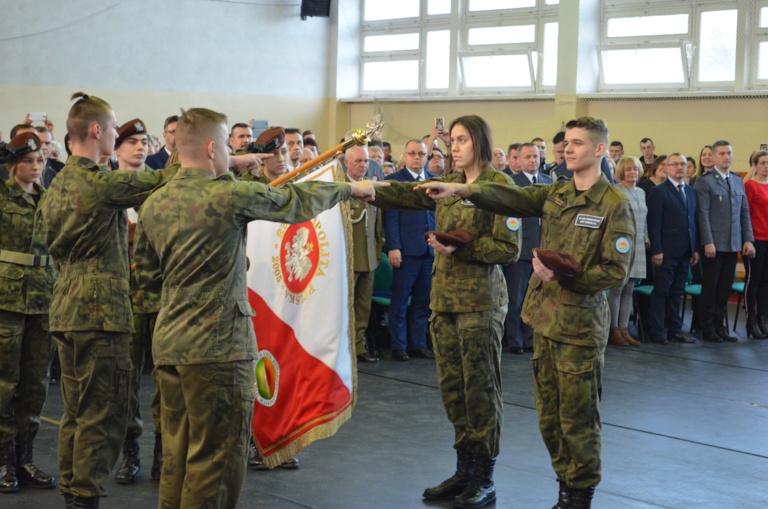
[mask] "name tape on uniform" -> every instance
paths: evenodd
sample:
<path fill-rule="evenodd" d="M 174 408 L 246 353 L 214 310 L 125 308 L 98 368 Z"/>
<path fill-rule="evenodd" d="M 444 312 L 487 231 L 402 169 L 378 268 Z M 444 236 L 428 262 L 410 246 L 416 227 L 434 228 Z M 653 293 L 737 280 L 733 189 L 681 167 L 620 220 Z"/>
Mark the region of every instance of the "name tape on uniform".
<path fill-rule="evenodd" d="M 602 217 L 584 214 L 578 214 L 576 219 L 575 226 L 580 227 L 595 229 L 599 229 L 604 221 L 604 217 Z"/>

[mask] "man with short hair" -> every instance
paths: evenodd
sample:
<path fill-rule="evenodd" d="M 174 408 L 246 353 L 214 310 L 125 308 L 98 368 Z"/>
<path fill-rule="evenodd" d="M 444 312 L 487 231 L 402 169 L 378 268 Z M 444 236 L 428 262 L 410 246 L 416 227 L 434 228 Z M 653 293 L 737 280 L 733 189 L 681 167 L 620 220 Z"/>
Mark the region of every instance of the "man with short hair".
<path fill-rule="evenodd" d="M 640 159 L 644 173 L 643 177 L 650 178 L 649 172 L 653 168 L 653 164 L 656 158 L 654 153 L 655 147 L 652 139 L 645 137 L 640 142 L 640 150 L 642 155 Z"/>
<path fill-rule="evenodd" d="M 367 348 L 365 339 L 371 310 L 375 273 L 380 261 L 383 244 L 383 229 L 380 209 L 372 205 L 354 201 L 349 203 L 349 219 L 352 224 L 352 240 L 354 283 L 353 305 L 354 309 L 355 351 L 358 362 L 379 362 L 378 358 L 374 356 L 374 351 Z M 355 146 L 346 150 L 345 155 L 346 178 L 349 182 L 358 182 L 366 179 L 369 158 L 366 147 Z"/>
<path fill-rule="evenodd" d="M 176 126 L 179 118 L 178 115 L 171 115 L 164 120 L 163 137 L 165 145 L 153 155 L 147 157 L 146 164 L 153 169 L 163 169 L 172 152 L 176 146 L 176 137 L 175 139 Z"/>
<path fill-rule="evenodd" d="M 428 245 L 424 235 L 427 231 L 435 230 L 435 217 L 433 211 L 416 211 L 384 210 L 383 214 L 386 243 L 384 247 L 393 270 L 392 292 L 389 313 L 390 338 L 393 358 L 398 361 L 409 361 L 409 355 L 432 359 L 434 356 L 427 346 L 426 337 L 427 325 L 430 314 L 430 298 L 433 257 L 433 250 Z M 405 168 L 388 176 L 386 180 L 410 182 L 433 178 L 424 169 L 427 159 L 427 150 L 425 144 L 417 139 L 411 139 L 405 144 Z"/>
<path fill-rule="evenodd" d="M 491 163 L 498 171 L 502 171 L 505 167 L 507 158 L 505 153 L 503 149 L 499 148 L 495 148 L 493 151 L 493 155 Z"/>
<path fill-rule="evenodd" d="M 530 326 L 521 319 L 522 308 L 531 275 L 533 271 L 532 262 L 534 249 L 539 247 L 541 238 L 541 222 L 539 218 L 534 217 L 510 218 L 507 226 L 514 231 L 522 229 L 520 253 L 520 257 L 517 262 L 503 267 L 509 299 L 508 310 L 505 320 L 504 337 L 504 343 L 512 354 L 522 354 L 526 352 L 533 352 L 533 331 Z M 520 187 L 525 187 L 536 184 L 551 184 L 552 180 L 546 175 L 539 171 L 539 151 L 537 146 L 532 143 L 522 143 L 518 151 L 521 171 L 512 176 L 513 181 Z"/>
<path fill-rule="evenodd" d="M 36 133 L 42 144 L 42 150 L 45 160 L 45 167 L 40 178 L 40 184 L 47 189 L 50 185 L 53 179 L 63 167 L 65 164 L 60 161 L 50 158 L 52 150 L 53 140 L 53 134 L 46 126 L 35 126 Z"/>
<path fill-rule="evenodd" d="M 565 131 L 559 131 L 553 138 L 552 142 L 553 144 L 553 158 L 554 160 L 551 166 L 546 170 L 551 173 L 552 168 L 563 164 L 565 160 L 564 156 L 565 148 L 564 142 L 565 138 Z"/>
<path fill-rule="evenodd" d="M 508 146 L 507 153 L 507 167 L 502 171 L 511 177 L 520 171 L 519 166 L 519 159 L 518 150 L 521 144 L 519 143 L 513 143 Z"/>
<path fill-rule="evenodd" d="M 295 128 L 285 128 L 285 139 L 287 147 L 289 151 L 290 162 L 293 169 L 300 167 L 300 162 L 303 146 L 303 138 L 299 129 Z"/>
<path fill-rule="evenodd" d="M 624 151 L 622 142 L 618 141 L 614 141 L 610 143 L 609 152 L 609 156 L 614 163 L 618 163 L 620 159 L 624 156 Z"/>
<path fill-rule="evenodd" d="M 682 318 L 680 314 L 680 304 L 684 293 L 685 281 L 691 268 L 696 266 L 699 260 L 699 254 L 697 250 L 697 204 L 696 191 L 684 181 L 687 162 L 686 157 L 680 153 L 673 153 L 667 159 L 667 179 L 650 190 L 648 198 L 648 210 L 647 221 L 650 247 L 651 260 L 655 268 L 653 275 L 653 290 L 650 296 L 650 337 L 653 342 L 664 344 L 669 342 L 694 343 L 694 339 L 682 332 Z M 667 333 L 663 334 L 666 323 Z"/>
<path fill-rule="evenodd" d="M 565 158 L 573 180 L 526 187 L 492 183 L 466 185 L 431 181 L 420 186 L 436 200 L 456 195 L 472 202 L 481 209 L 510 216 L 542 218 L 541 250 L 551 250 L 546 258 L 556 271 L 537 258 L 532 260 L 534 274 L 531 278 L 522 316 L 533 327 L 535 355 L 533 359 L 534 391 L 540 430 L 560 485 L 557 508 L 590 509 L 595 488 L 601 480 L 601 422 L 598 408 L 601 394 L 604 357 L 610 324 L 606 290 L 626 284 L 634 250 L 635 221 L 627 196 L 602 177 L 600 165 L 608 143 L 608 131 L 602 120 L 589 117 L 582 117 L 566 123 Z M 563 255 L 571 255 L 576 263 L 567 263 Z"/>
<path fill-rule="evenodd" d="M 390 142 L 382 141 L 382 148 L 384 152 L 385 157 L 384 160 L 386 162 L 392 162 L 391 146 Z"/>
<path fill-rule="evenodd" d="M 714 342 L 735 342 L 739 340 L 729 334 L 724 324 L 739 251 L 743 257 L 755 257 L 754 239 L 749 210 L 742 179 L 729 171 L 733 156 L 731 143 L 720 139 L 712 145 L 713 156 L 715 165 L 713 170 L 697 178 L 694 187 L 697 193 L 698 207 L 698 225 L 700 240 L 703 247 L 704 256 L 702 260 L 702 288 L 700 300 L 700 324 L 703 340 Z"/>
<path fill-rule="evenodd" d="M 443 154 L 438 148 L 434 148 L 432 152 L 428 158 L 429 162 L 428 173 L 436 177 L 443 176 L 446 167 L 445 158 Z"/>
<path fill-rule="evenodd" d="M 253 140 L 253 133 L 252 129 L 248 124 L 240 122 L 233 125 L 229 137 L 229 145 L 232 149 L 233 153 L 237 153 L 243 151 Z"/>
<path fill-rule="evenodd" d="M 546 161 L 546 143 L 541 137 L 537 137 L 530 141 L 539 148 L 540 156 L 540 164 L 539 171 L 542 172 L 547 170 L 548 168 Z"/>
<path fill-rule="evenodd" d="M 253 416 L 254 388 L 253 360 L 257 352 L 251 310 L 247 296 L 245 238 L 248 222 L 259 219 L 295 224 L 307 221 L 344 199 L 373 197 L 373 182 L 288 184 L 278 188 L 254 182 L 236 181 L 229 172 L 226 115 L 196 107 L 185 112 L 178 121 L 178 149 L 181 166 L 175 178 L 156 190 L 144 203 L 140 215 L 135 254 L 139 283 L 145 291 L 162 291 L 163 298 L 155 329 L 153 350 L 163 409 L 163 465 L 158 508 L 200 507 L 235 507 L 244 481 L 247 446 Z M 205 250 L 191 249 L 187 246 L 205 246 Z"/>

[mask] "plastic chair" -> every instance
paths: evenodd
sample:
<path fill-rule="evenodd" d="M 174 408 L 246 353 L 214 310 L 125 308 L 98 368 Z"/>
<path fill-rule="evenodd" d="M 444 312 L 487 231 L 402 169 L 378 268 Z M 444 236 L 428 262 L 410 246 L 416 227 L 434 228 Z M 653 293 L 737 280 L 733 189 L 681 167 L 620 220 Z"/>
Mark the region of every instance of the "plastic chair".
<path fill-rule="evenodd" d="M 641 280 L 638 280 L 633 289 L 633 302 L 635 310 L 636 321 L 642 340 L 646 339 L 644 328 L 644 322 L 648 318 L 643 316 L 642 310 L 638 300 L 638 294 L 649 299 L 654 287 L 653 285 L 645 285 L 639 284 Z"/>

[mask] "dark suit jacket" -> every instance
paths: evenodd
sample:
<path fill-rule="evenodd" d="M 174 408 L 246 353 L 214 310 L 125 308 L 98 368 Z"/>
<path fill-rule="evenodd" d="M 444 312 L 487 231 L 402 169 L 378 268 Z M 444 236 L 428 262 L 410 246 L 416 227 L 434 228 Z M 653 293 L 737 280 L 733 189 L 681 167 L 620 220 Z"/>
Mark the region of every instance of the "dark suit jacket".
<path fill-rule="evenodd" d="M 541 234 L 541 219 L 537 217 L 527 217 L 521 219 L 522 231 L 522 239 L 520 251 L 520 260 L 532 260 L 532 250 L 540 246 Z M 532 185 L 529 179 L 522 171 L 512 176 L 513 181 L 520 187 L 526 187 Z M 542 184 L 552 184 L 552 178 L 539 172 L 537 175 L 537 183 Z"/>
<path fill-rule="evenodd" d="M 154 154 L 147 157 L 145 164 L 151 168 L 156 170 L 164 168 L 167 161 L 170 157 L 165 148 L 164 145 L 158 152 Z"/>
<path fill-rule="evenodd" d="M 687 207 L 674 184 L 667 179 L 660 184 L 653 187 L 649 192 L 647 221 L 652 255 L 662 254 L 666 257 L 679 258 L 690 258 L 697 247 L 697 198 L 696 193 L 690 185 L 685 184 L 684 190 L 686 195 Z"/>
<path fill-rule="evenodd" d="M 568 179 L 568 180 L 572 179 L 572 172 L 567 170 L 565 162 L 563 162 L 551 168 L 549 174 L 552 180 Z M 601 160 L 601 170 L 611 184 L 615 184 L 616 183 L 611 173 L 610 165 L 604 156 Z"/>
<path fill-rule="evenodd" d="M 384 251 L 389 251 L 398 248 L 403 256 L 416 256 L 431 255 L 432 251 L 423 235 L 428 231 L 435 229 L 435 220 L 434 211 L 428 211 L 420 210 L 416 211 L 384 210 L 383 214 L 385 238 Z M 415 182 L 408 169 L 404 169 L 387 176 L 385 180 L 393 180 L 403 182 Z M 425 179 L 434 178 L 432 174 L 425 172 Z"/>

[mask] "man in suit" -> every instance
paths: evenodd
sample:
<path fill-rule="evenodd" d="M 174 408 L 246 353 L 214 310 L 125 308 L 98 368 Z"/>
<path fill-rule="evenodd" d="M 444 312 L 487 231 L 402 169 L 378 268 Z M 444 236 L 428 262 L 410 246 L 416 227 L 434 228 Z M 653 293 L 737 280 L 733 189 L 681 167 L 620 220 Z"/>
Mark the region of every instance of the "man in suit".
<path fill-rule="evenodd" d="M 650 337 L 653 342 L 664 344 L 670 342 L 694 343 L 696 340 L 682 333 L 682 318 L 680 314 L 680 304 L 689 267 L 696 266 L 699 260 L 699 254 L 696 249 L 697 232 L 696 225 L 697 200 L 695 190 L 684 181 L 687 159 L 682 153 L 672 153 L 667 160 L 667 179 L 650 190 L 648 201 L 648 212 L 647 221 L 651 251 L 651 259 L 655 269 L 653 278 L 654 288 L 650 297 Z M 665 319 L 668 333 L 664 335 Z"/>
<path fill-rule="evenodd" d="M 729 141 L 719 140 L 712 147 L 715 165 L 712 171 L 702 175 L 695 181 L 698 203 L 698 229 L 704 253 L 702 261 L 702 290 L 700 302 L 700 324 L 703 339 L 707 341 L 720 342 L 725 341 L 736 342 L 737 338 L 729 335 L 724 324 L 726 310 L 737 262 L 737 255 L 740 249 L 744 257 L 755 257 L 754 239 L 749 211 L 742 179 L 737 175 L 732 175 L 729 171 L 732 160 L 732 147 Z"/>
<path fill-rule="evenodd" d="M 424 233 L 435 229 L 434 211 L 414 211 L 384 210 L 383 215 L 385 234 L 385 250 L 393 270 L 392 292 L 389 313 L 390 337 L 394 359 L 400 361 L 409 361 L 408 349 L 415 356 L 426 358 L 434 358 L 432 352 L 427 348 L 426 333 L 430 310 L 431 273 L 433 261 L 433 250 L 427 244 Z M 426 145 L 420 140 L 412 139 L 407 142 L 405 149 L 405 168 L 388 176 L 387 180 L 410 182 L 432 178 L 424 169 L 427 159 Z M 411 299 L 410 308 L 408 304 L 409 295 Z"/>
<path fill-rule="evenodd" d="M 147 157 L 146 163 L 150 168 L 157 169 L 163 169 L 172 152 L 176 146 L 176 135 L 175 137 L 177 123 L 179 119 L 178 115 L 173 115 L 166 118 L 164 124 L 163 137 L 166 144 L 156 153 Z"/>
<path fill-rule="evenodd" d="M 507 167 L 501 170 L 506 174 L 511 177 L 512 176 L 520 171 L 519 162 L 519 155 L 518 151 L 521 144 L 519 143 L 513 143 L 508 146 L 507 153 Z"/>
<path fill-rule="evenodd" d="M 518 262 L 503 267 L 506 281 L 509 300 L 508 310 L 505 321 L 504 343 L 509 346 L 512 354 L 521 354 L 526 351 L 533 352 L 533 331 L 530 326 L 521 320 L 521 315 L 523 303 L 533 269 L 532 264 L 532 250 L 540 246 L 541 232 L 541 219 L 537 217 L 509 218 L 506 224 L 510 230 L 516 231 L 522 227 L 522 243 Z M 520 187 L 525 187 L 535 184 L 552 184 L 552 179 L 539 171 L 540 164 L 538 147 L 532 143 L 522 143 L 519 148 L 519 158 L 521 171 L 512 176 L 513 181 Z"/>

